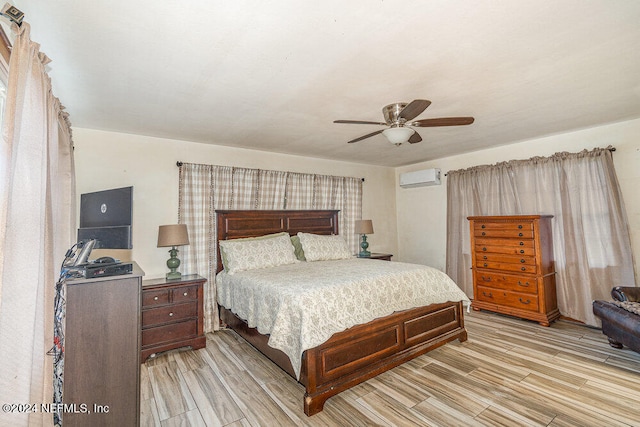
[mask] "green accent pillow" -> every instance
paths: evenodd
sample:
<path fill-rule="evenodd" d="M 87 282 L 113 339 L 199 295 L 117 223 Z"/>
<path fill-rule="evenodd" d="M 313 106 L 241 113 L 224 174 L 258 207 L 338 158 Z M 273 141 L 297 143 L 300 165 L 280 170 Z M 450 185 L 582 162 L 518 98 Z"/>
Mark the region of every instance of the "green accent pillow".
<path fill-rule="evenodd" d="M 233 239 L 229 240 L 238 241 L 262 240 L 279 237 L 283 235 L 288 235 L 288 232 L 280 232 L 278 233 L 270 234 L 256 237 L 252 237 Z M 225 253 L 223 248 L 219 244 L 219 248 L 223 267 L 228 272 L 228 261 Z"/>
<path fill-rule="evenodd" d="M 294 247 L 294 252 L 297 259 L 301 261 L 306 261 L 306 260 L 302 246 L 299 236 L 295 235 L 291 237 L 291 241 Z"/>

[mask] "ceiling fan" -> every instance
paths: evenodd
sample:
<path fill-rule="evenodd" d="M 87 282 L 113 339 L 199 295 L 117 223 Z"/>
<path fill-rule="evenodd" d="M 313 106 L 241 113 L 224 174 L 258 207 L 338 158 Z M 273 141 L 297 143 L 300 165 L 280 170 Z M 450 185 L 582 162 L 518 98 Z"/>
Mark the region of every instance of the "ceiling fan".
<path fill-rule="evenodd" d="M 349 141 L 347 143 L 354 143 L 376 135 L 382 133 L 393 145 L 399 145 L 405 142 L 416 143 L 422 141 L 421 136 L 414 130 L 410 127 L 430 127 L 449 126 L 468 125 L 474 122 L 474 117 L 455 117 L 424 119 L 415 121 L 411 121 L 422 113 L 432 102 L 428 100 L 416 99 L 409 103 L 396 103 L 385 106 L 382 110 L 385 122 L 362 121 L 350 120 L 335 120 L 334 123 L 353 124 L 370 124 L 388 126 L 388 128 L 380 130 L 370 133 Z"/>

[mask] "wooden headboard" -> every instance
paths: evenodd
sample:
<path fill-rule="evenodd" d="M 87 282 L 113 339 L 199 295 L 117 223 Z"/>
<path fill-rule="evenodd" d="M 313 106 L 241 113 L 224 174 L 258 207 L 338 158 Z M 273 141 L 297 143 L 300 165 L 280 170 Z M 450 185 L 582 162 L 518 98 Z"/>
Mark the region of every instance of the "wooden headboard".
<path fill-rule="evenodd" d="M 291 236 L 301 232 L 327 235 L 338 234 L 338 210 L 216 210 L 217 240 L 223 240 L 248 237 L 254 237 L 281 232 L 288 232 Z M 216 273 L 223 269 L 219 248 L 216 240 L 217 266 Z"/>

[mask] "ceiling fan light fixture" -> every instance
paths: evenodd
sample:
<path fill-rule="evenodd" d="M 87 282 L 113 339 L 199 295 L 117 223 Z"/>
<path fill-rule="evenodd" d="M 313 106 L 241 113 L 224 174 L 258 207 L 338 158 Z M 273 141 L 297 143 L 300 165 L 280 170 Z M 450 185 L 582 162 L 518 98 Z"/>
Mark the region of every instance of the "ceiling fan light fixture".
<path fill-rule="evenodd" d="M 405 127 L 395 127 L 386 129 L 381 133 L 387 138 L 389 142 L 395 145 L 400 145 L 400 144 L 408 142 L 409 138 L 413 135 L 414 131 L 413 129 Z"/>

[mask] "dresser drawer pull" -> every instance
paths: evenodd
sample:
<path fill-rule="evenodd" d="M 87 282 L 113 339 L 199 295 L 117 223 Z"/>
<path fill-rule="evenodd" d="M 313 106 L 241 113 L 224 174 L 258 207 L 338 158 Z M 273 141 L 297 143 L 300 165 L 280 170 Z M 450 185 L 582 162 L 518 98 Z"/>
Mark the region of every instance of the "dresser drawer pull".
<path fill-rule="evenodd" d="M 519 242 L 519 245 L 522 246 L 524 245 L 524 242 Z"/>
<path fill-rule="evenodd" d="M 169 315 L 169 317 L 173 317 L 174 313 L 172 312 L 170 312 Z"/>
<path fill-rule="evenodd" d="M 526 267 L 521 267 L 521 271 L 526 271 Z"/>
<path fill-rule="evenodd" d="M 518 251 L 522 254 L 523 254 L 526 252 L 523 250 Z"/>
<path fill-rule="evenodd" d="M 493 298 L 492 294 L 490 291 L 487 295 L 487 293 L 483 291 L 483 296 L 490 298 Z"/>
<path fill-rule="evenodd" d="M 522 300 L 522 298 L 519 298 L 519 301 L 523 304 L 529 304 L 532 302 L 528 299 L 525 301 Z"/>
<path fill-rule="evenodd" d="M 481 279 L 486 282 L 491 282 L 491 277 L 486 278 L 485 276 L 481 276 Z"/>
<path fill-rule="evenodd" d="M 184 292 L 183 295 L 183 296 L 187 297 L 185 296 L 188 296 L 188 292 Z"/>
<path fill-rule="evenodd" d="M 524 227 L 522 225 L 518 225 L 518 228 L 521 229 Z"/>
<path fill-rule="evenodd" d="M 488 249 L 485 247 L 483 247 L 482 250 L 485 251 Z"/>
<path fill-rule="evenodd" d="M 484 267 L 488 267 L 488 264 L 486 263 L 483 264 Z"/>
<path fill-rule="evenodd" d="M 521 263 L 525 263 L 527 261 L 525 259 L 521 259 L 520 261 Z"/>
<path fill-rule="evenodd" d="M 484 229 L 485 227 L 484 223 L 482 226 L 481 224 L 481 228 Z"/>
<path fill-rule="evenodd" d="M 160 298 L 157 296 L 156 296 L 154 297 L 154 301 L 156 301 Z"/>
<path fill-rule="evenodd" d="M 519 237 L 523 237 L 523 233 L 519 233 L 518 235 Z"/>
<path fill-rule="evenodd" d="M 482 257 L 484 258 L 482 259 L 487 260 L 488 259 L 486 255 Z"/>
<path fill-rule="evenodd" d="M 518 285 L 524 287 L 528 287 L 530 286 L 529 282 L 522 283 L 521 281 L 518 281 Z"/>
<path fill-rule="evenodd" d="M 483 236 L 487 235 L 486 234 L 484 231 L 480 234 Z"/>

